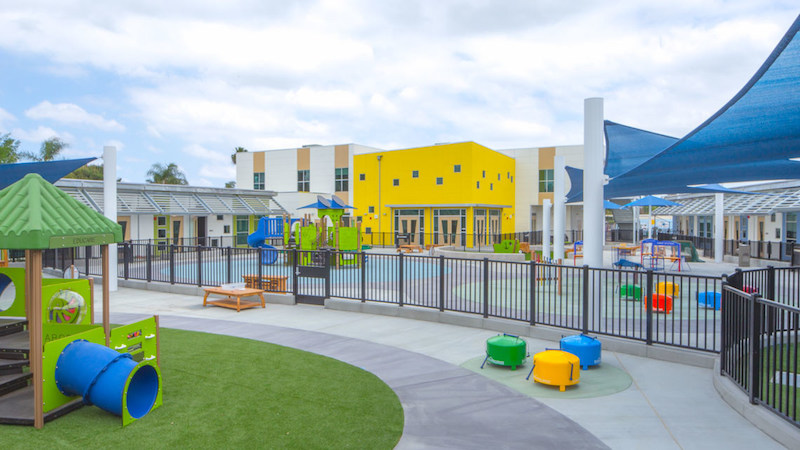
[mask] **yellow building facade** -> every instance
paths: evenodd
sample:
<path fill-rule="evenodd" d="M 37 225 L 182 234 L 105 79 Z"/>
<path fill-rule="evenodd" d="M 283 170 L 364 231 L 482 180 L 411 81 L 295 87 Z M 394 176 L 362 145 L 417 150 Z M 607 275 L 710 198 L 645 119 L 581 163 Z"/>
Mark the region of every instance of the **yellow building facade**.
<path fill-rule="evenodd" d="M 354 156 L 353 196 L 354 216 L 360 217 L 366 242 L 370 241 L 370 234 L 381 236 L 381 243 L 393 244 L 398 236 L 410 244 L 440 244 L 472 247 L 489 243 L 487 236 L 514 232 L 515 176 L 515 159 L 473 142 L 464 142 L 398 150 L 367 153 Z"/>

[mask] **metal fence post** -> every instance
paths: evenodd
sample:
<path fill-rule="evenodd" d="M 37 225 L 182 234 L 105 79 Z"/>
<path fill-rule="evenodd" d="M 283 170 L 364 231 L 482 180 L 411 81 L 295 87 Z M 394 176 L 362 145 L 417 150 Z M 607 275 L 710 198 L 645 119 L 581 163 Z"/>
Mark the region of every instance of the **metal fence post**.
<path fill-rule="evenodd" d="M 132 249 L 131 244 L 126 242 L 127 243 L 123 243 L 123 276 L 125 280 L 129 279 L 129 274 L 130 256 L 128 256 L 132 254 Z"/>
<path fill-rule="evenodd" d="M 84 248 L 85 264 L 85 274 L 90 274 L 90 268 L 91 250 L 92 246 L 88 246 Z"/>
<path fill-rule="evenodd" d="M 296 298 L 298 294 L 298 260 L 299 256 L 297 248 L 293 249 L 292 250 L 292 293 Z"/>
<path fill-rule="evenodd" d="M 748 378 L 749 384 L 748 388 L 749 400 L 751 404 L 756 404 L 756 399 L 760 397 L 760 312 L 761 308 L 758 301 L 761 295 L 755 293 L 750 295 L 750 302 L 749 309 L 750 313 L 749 332 Z"/>
<path fill-rule="evenodd" d="M 404 261 L 403 252 L 399 252 L 399 281 L 398 279 L 399 286 L 399 306 L 403 307 L 404 303 L 404 285 L 403 281 L 404 275 Z"/>
<path fill-rule="evenodd" d="M 445 295 L 445 282 L 444 278 L 445 274 L 445 260 L 444 255 L 440 255 L 439 258 L 439 309 L 442 313 L 444 311 Z"/>
<path fill-rule="evenodd" d="M 362 303 L 366 301 L 366 256 L 363 250 L 360 253 L 360 290 L 361 294 L 360 298 Z"/>
<path fill-rule="evenodd" d="M 728 339 L 727 335 L 730 331 L 728 324 L 728 320 L 732 307 L 727 306 L 727 300 L 729 293 L 726 287 L 729 286 L 726 280 L 726 276 L 723 274 L 721 285 L 720 326 L 721 339 L 720 346 L 720 376 L 724 375 L 727 369 L 728 359 Z"/>
<path fill-rule="evenodd" d="M 203 285 L 202 282 L 202 274 L 203 276 L 202 267 L 202 250 L 200 246 L 197 246 L 196 250 L 197 256 L 196 260 L 197 266 L 197 284 L 199 287 Z"/>
<path fill-rule="evenodd" d="M 582 319 L 582 332 L 587 335 L 589 331 L 589 298 L 590 294 L 589 289 L 589 266 L 584 264 L 583 269 L 583 283 L 582 306 L 583 310 Z"/>
<path fill-rule="evenodd" d="M 776 293 L 775 295 L 776 278 L 775 267 L 770 264 L 767 268 L 767 287 L 765 297 L 768 299 L 775 300 Z"/>
<path fill-rule="evenodd" d="M 263 283 L 262 278 L 263 272 L 262 263 L 264 256 L 265 258 L 264 250 L 260 248 L 256 248 L 256 253 L 257 278 L 257 282 L 253 286 L 258 289 L 263 289 Z"/>
<path fill-rule="evenodd" d="M 536 307 L 536 276 L 537 266 L 535 260 L 531 258 L 529 269 L 530 274 L 529 299 L 529 312 L 530 316 L 529 321 L 530 325 L 535 325 Z"/>
<path fill-rule="evenodd" d="M 330 271 L 331 273 L 331 261 L 332 257 L 339 258 L 336 254 L 331 252 L 331 250 L 327 250 L 324 254 L 325 256 L 323 264 L 325 268 L 325 272 L 326 276 L 324 280 L 325 282 L 325 298 L 330 298 L 331 294 Z"/>
<path fill-rule="evenodd" d="M 489 260 L 485 257 L 483 261 L 483 317 L 486 318 L 488 317 L 489 302 Z"/>
<path fill-rule="evenodd" d="M 227 247 L 226 256 L 226 283 L 231 283 L 232 281 L 232 254 L 233 248 L 231 247 Z"/>
<path fill-rule="evenodd" d="M 169 247 L 169 276 L 170 284 L 175 284 L 175 258 L 174 245 L 170 244 Z"/>
<path fill-rule="evenodd" d="M 653 305 L 654 301 L 653 288 L 653 270 L 648 268 L 646 276 L 646 291 L 644 296 L 646 303 L 646 345 L 653 345 Z"/>
<path fill-rule="evenodd" d="M 146 244 L 146 281 L 151 283 L 152 279 L 152 244 Z"/>

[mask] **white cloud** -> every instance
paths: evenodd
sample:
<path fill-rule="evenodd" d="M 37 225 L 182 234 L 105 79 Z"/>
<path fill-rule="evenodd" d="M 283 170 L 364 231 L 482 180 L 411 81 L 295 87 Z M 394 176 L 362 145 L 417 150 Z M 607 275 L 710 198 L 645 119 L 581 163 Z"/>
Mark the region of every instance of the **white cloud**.
<path fill-rule="evenodd" d="M 8 122 L 12 122 L 16 120 L 15 116 L 4 109 L 0 107 L 0 129 L 5 129 L 7 125 L 5 124 Z"/>
<path fill-rule="evenodd" d="M 61 103 L 53 104 L 48 101 L 44 101 L 25 111 L 25 115 L 32 119 L 39 120 L 48 119 L 67 124 L 80 125 L 86 125 L 107 131 L 122 131 L 126 128 L 114 120 L 105 119 L 100 115 L 89 113 L 79 106 L 71 103 Z"/>
<path fill-rule="evenodd" d="M 377 147 L 403 148 L 437 142 L 474 140 L 495 149 L 582 143 L 583 98 L 604 96 L 607 119 L 680 137 L 711 115 L 738 91 L 766 58 L 799 11 L 797 5 L 761 0 L 700 1 L 692 0 L 621 0 L 605 5 L 590 1 L 516 1 L 332 0 L 197 2 L 186 1 L 95 4 L 86 0 L 59 2 L 28 0 L 0 9 L 0 50 L 37 57 L 48 75 L 99 84 L 91 102 L 79 94 L 59 96 L 60 103 L 43 102 L 26 112 L 28 118 L 56 120 L 65 125 L 88 125 L 105 132 L 127 132 L 121 139 L 144 154 L 165 154 L 205 180 L 234 179 L 230 153 L 236 145 L 255 150 L 293 147 L 311 143 L 328 144 L 354 142 Z M 58 133 L 41 125 L 26 135 L 39 142 Z M 77 104 L 98 112 L 119 105 L 120 111 L 91 114 Z M 123 118 L 127 128 L 107 117 Z M 102 133 L 93 142 L 108 141 Z M 33 130 L 38 124 L 16 126 Z"/>
<path fill-rule="evenodd" d="M 72 136 L 68 133 L 60 133 L 51 128 L 43 126 L 39 126 L 32 130 L 27 130 L 19 128 L 15 128 L 12 132 L 12 135 L 16 138 L 22 141 L 27 141 L 39 143 L 51 138 L 56 137 L 60 138 L 68 143 L 72 141 Z"/>

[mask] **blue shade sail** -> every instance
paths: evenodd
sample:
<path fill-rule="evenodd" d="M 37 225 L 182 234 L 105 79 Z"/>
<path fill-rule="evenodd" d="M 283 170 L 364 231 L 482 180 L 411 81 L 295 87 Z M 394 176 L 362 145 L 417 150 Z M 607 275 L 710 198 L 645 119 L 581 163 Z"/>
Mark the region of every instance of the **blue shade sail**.
<path fill-rule="evenodd" d="M 653 196 L 647 196 L 624 205 L 624 207 L 643 206 L 681 206 L 679 203 L 673 202 L 669 200 Z"/>
<path fill-rule="evenodd" d="M 34 162 L 10 164 L 0 164 L 0 189 L 3 189 L 20 180 L 26 175 L 30 173 L 34 173 L 38 174 L 48 182 L 52 184 L 67 175 L 97 158 L 82 158 L 84 159 L 63 160 L 40 162 Z"/>
<path fill-rule="evenodd" d="M 606 137 L 607 147 L 605 174 L 612 178 L 627 172 L 655 156 L 678 141 L 678 138 L 671 137 L 635 128 L 609 121 L 604 121 L 604 132 Z"/>

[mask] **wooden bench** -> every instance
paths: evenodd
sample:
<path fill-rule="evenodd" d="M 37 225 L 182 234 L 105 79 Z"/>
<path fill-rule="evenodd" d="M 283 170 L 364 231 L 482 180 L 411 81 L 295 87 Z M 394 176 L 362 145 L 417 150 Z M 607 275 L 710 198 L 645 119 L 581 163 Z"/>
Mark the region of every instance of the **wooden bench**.
<path fill-rule="evenodd" d="M 243 309 L 252 308 L 260 305 L 263 308 L 265 308 L 265 301 L 262 294 L 263 290 L 250 288 L 238 289 L 224 289 L 220 287 L 209 287 L 204 289 L 205 293 L 203 303 L 204 308 L 208 304 L 233 309 L 239 312 Z M 223 295 L 227 297 L 217 300 L 207 300 L 210 294 Z M 259 296 L 260 301 L 242 300 L 243 297 Z"/>
<path fill-rule="evenodd" d="M 419 245 L 415 244 L 406 244 L 402 245 L 398 245 L 397 252 L 401 252 L 410 253 L 414 251 L 421 253 L 423 252 L 423 248 Z"/>
<path fill-rule="evenodd" d="M 266 291 L 279 292 L 286 292 L 286 281 L 289 276 L 283 276 L 261 275 L 261 286 L 258 285 L 258 276 L 252 274 L 242 275 L 246 288 L 258 289 L 262 289 Z"/>

